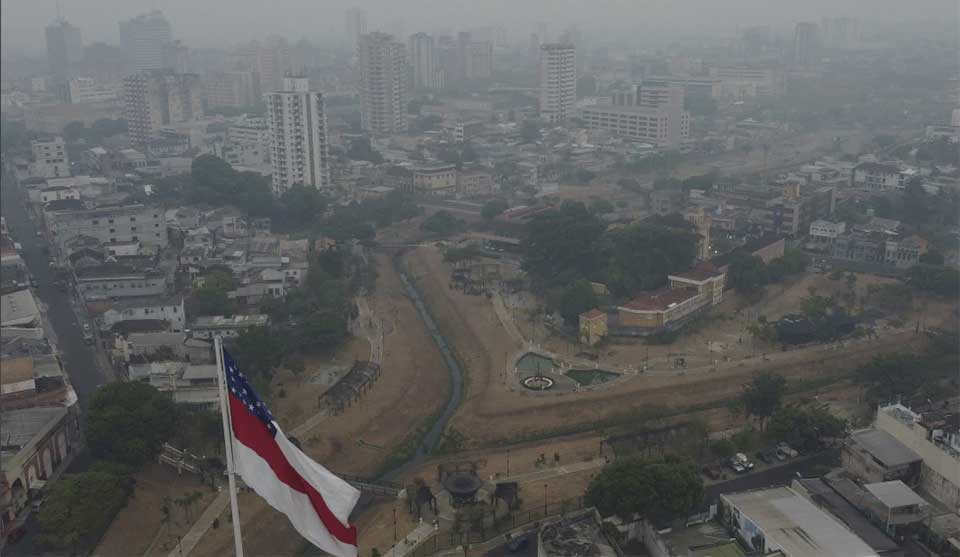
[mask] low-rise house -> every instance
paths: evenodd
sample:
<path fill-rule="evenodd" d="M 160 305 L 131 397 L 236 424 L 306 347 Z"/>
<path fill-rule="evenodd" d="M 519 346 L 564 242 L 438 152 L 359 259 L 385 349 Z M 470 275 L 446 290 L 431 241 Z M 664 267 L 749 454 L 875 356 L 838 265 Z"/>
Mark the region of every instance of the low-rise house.
<path fill-rule="evenodd" d="M 48 481 L 63 471 L 70 459 L 82 445 L 79 414 L 79 405 L 74 403 L 66 406 L 48 406 L 11 410 L 0 413 L 0 429 L 3 439 L 0 451 L 0 523 L 7 524 L 15 522 L 19 514 L 26 508 L 31 494 L 42 489 Z"/>
<path fill-rule="evenodd" d="M 911 485 L 917 485 L 922 460 L 916 453 L 885 431 L 871 428 L 852 432 L 845 442 L 841 452 L 841 460 L 844 470 L 866 482 L 879 482 L 901 480 Z"/>
<path fill-rule="evenodd" d="M 691 316 L 710 304 L 709 298 L 702 295 L 694 288 L 676 288 L 664 287 L 653 292 L 641 294 L 623 305 L 617 306 L 617 319 L 613 334 L 634 335 L 645 335 L 678 328 Z"/>
<path fill-rule="evenodd" d="M 816 248 L 824 248 L 832 246 L 838 237 L 846 231 L 846 224 L 843 222 L 835 222 L 820 219 L 813 221 L 810 225 L 808 235 L 811 245 Z"/>
<path fill-rule="evenodd" d="M 596 346 L 608 333 L 608 317 L 606 313 L 596 308 L 579 315 L 579 333 L 580 342 L 592 346 Z"/>
<path fill-rule="evenodd" d="M 456 193 L 457 183 L 457 173 L 456 166 L 451 164 L 437 164 L 439 165 L 422 166 L 418 167 L 413 170 L 413 181 L 414 191 L 419 194 L 431 196 L 442 197 L 450 196 Z"/>
<path fill-rule="evenodd" d="M 748 549 L 763 556 L 778 553 L 784 557 L 878 557 L 876 552 L 865 542 L 836 519 L 787 486 L 745 492 L 724 494 L 720 496 L 723 520 Z"/>
<path fill-rule="evenodd" d="M 140 270 L 127 265 L 113 262 L 109 262 L 98 265 L 75 270 L 77 288 L 84 300 L 97 300 L 127 297 L 156 296 L 166 294 L 168 277 L 165 271 L 156 269 Z"/>
<path fill-rule="evenodd" d="M 247 315 L 235 315 L 231 317 L 221 316 L 199 316 L 191 323 L 191 331 L 194 337 L 202 339 L 211 339 L 218 335 L 227 338 L 236 337 L 243 331 L 252 327 L 265 326 L 269 323 L 269 316 L 264 314 L 251 314 Z"/>
<path fill-rule="evenodd" d="M 42 327 L 41 313 L 31 290 L 26 289 L 16 291 L 0 295 L 0 326 L 5 330 L 9 328 L 38 328 Z"/>
<path fill-rule="evenodd" d="M 155 332 L 139 333 L 135 332 L 124 335 L 116 335 L 114 343 L 114 352 L 120 361 L 129 362 L 135 359 L 153 360 L 162 357 L 169 360 L 171 355 L 175 359 L 193 363 L 212 363 L 214 359 L 212 344 L 208 341 L 191 337 L 183 332 Z"/>
<path fill-rule="evenodd" d="M 668 275 L 668 280 L 671 288 L 676 289 L 692 287 L 696 289 L 698 293 L 706 297 L 711 305 L 718 305 L 722 300 L 725 283 L 725 272 L 719 269 L 710 263 L 704 262 L 687 271 Z"/>
<path fill-rule="evenodd" d="M 218 368 L 216 364 L 195 364 L 173 361 L 166 361 L 141 364 L 128 364 L 128 376 L 130 381 L 140 381 L 148 383 L 162 392 L 168 393 L 176 403 L 203 406 L 212 410 L 219 410 L 219 390 L 217 380 Z"/>
<path fill-rule="evenodd" d="M 0 238 L 0 287 L 6 289 L 20 287 L 25 287 L 29 285 L 29 272 L 25 262 L 16 249 L 16 244 L 5 235 Z"/>
<path fill-rule="evenodd" d="M 68 382 L 60 361 L 56 355 L 50 353 L 48 345 L 46 353 L 12 357 L 3 357 L 0 363 L 4 369 L 0 381 L 0 407 L 5 411 L 11 409 L 66 404 L 76 400 L 76 396 Z"/>
<path fill-rule="evenodd" d="M 98 303 L 88 304 L 91 314 L 96 316 L 97 322 L 101 329 L 108 330 L 113 329 L 117 324 L 129 321 L 152 320 L 159 320 L 165 322 L 169 331 L 176 332 L 184 330 L 187 322 L 184 299 L 182 296 L 148 296 L 144 297 L 131 297 L 109 303 Z"/>
<path fill-rule="evenodd" d="M 457 193 L 463 197 L 492 195 L 495 191 L 495 186 L 492 173 L 487 170 L 481 169 L 466 169 L 457 172 Z"/>
<path fill-rule="evenodd" d="M 855 167 L 851 178 L 853 187 L 873 192 L 877 192 L 894 191 L 900 187 L 900 170 L 897 166 L 875 162 L 863 162 Z"/>

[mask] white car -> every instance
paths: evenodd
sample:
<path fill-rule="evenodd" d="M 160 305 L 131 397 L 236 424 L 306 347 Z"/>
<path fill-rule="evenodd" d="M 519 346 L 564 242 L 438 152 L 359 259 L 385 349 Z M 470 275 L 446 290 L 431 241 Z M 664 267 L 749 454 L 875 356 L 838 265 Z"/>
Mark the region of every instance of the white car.
<path fill-rule="evenodd" d="M 754 464 L 750 461 L 744 453 L 737 453 L 734 458 L 737 462 L 747 470 L 751 470 L 754 468 Z"/>

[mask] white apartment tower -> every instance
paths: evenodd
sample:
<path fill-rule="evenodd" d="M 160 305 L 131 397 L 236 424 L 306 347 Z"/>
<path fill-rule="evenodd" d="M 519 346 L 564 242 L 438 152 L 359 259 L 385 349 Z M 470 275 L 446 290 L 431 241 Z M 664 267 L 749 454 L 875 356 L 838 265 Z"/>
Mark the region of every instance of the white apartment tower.
<path fill-rule="evenodd" d="M 540 116 L 549 123 L 561 123 L 573 115 L 574 106 L 576 98 L 576 64 L 575 47 L 569 44 L 555 43 L 541 44 L 540 51 Z"/>
<path fill-rule="evenodd" d="M 402 131 L 406 128 L 406 106 L 407 102 L 406 79 L 406 47 L 401 43 L 395 41 L 391 35 L 375 32 L 363 36 L 360 43 L 361 97 L 361 107 L 362 125 L 364 129 L 376 133 L 394 133 Z"/>
<path fill-rule="evenodd" d="M 438 57 L 438 53 L 434 39 L 431 35 L 421 32 L 410 36 L 409 43 L 409 54 L 413 75 L 413 85 L 415 89 L 441 89 L 443 81 Z"/>
<path fill-rule="evenodd" d="M 273 169 L 272 182 L 274 195 L 279 196 L 297 184 L 322 189 L 331 187 L 325 113 L 322 93 L 310 90 L 309 81 L 306 77 L 285 77 L 281 90 L 266 94 L 267 114 L 271 143 L 270 155 Z"/>
<path fill-rule="evenodd" d="M 172 41 L 172 28 L 169 22 L 160 11 L 153 11 L 119 23 L 120 39 L 120 46 L 128 60 L 129 69 L 133 72 L 162 69 L 164 65 L 166 48 Z"/>

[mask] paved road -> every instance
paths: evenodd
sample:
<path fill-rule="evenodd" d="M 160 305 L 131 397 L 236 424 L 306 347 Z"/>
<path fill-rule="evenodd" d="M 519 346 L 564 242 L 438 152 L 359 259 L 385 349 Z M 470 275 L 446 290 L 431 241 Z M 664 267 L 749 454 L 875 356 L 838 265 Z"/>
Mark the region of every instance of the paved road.
<path fill-rule="evenodd" d="M 70 294 L 59 291 L 53 284 L 53 275 L 48 266 L 48 258 L 41 250 L 42 245 L 36 235 L 37 228 L 29 218 L 21 197 L 12 180 L 4 173 L 0 190 L 0 205 L 11 234 L 23 247 L 22 256 L 37 282 L 35 292 L 47 307 L 47 316 L 56 334 L 58 348 L 66 371 L 81 403 L 85 402 L 98 386 L 108 381 L 108 377 L 97 366 L 92 347 L 86 344 L 75 313 L 70 302 Z"/>

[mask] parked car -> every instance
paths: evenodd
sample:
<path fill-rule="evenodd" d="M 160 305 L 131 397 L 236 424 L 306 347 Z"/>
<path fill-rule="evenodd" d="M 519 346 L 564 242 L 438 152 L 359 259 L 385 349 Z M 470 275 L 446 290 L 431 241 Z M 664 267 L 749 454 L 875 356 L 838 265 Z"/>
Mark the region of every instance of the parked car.
<path fill-rule="evenodd" d="M 770 448 L 760 451 L 758 451 L 755 455 L 757 459 L 766 464 L 773 464 L 780 460 L 777 456 L 777 448 Z"/>
<path fill-rule="evenodd" d="M 742 474 L 747 472 L 747 470 L 735 457 L 730 459 L 729 459 L 727 463 L 728 467 L 732 470 L 737 474 Z"/>
<path fill-rule="evenodd" d="M 799 455 L 799 452 L 792 448 L 782 441 L 778 446 L 777 451 L 778 455 L 783 455 L 784 459 L 793 458 Z"/>
<path fill-rule="evenodd" d="M 738 453 L 733 457 L 742 466 L 747 470 L 751 470 L 754 468 L 754 464 L 750 461 L 744 453 Z"/>
<path fill-rule="evenodd" d="M 715 480 L 719 480 L 722 476 L 722 471 L 720 467 L 716 465 L 708 465 L 702 467 L 702 471 L 704 475 L 710 479 Z"/>

